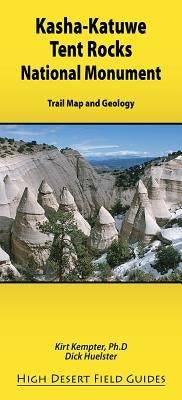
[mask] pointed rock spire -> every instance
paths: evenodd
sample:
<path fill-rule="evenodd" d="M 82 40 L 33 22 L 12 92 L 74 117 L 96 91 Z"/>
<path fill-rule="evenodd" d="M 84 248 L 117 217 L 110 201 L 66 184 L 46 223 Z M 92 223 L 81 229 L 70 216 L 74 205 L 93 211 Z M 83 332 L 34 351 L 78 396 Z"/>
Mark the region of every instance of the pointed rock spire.
<path fill-rule="evenodd" d="M 38 193 L 45 194 L 49 194 L 53 193 L 53 189 L 49 186 L 45 179 L 43 179 L 40 185 L 38 191 L 40 192 Z"/>
<path fill-rule="evenodd" d="M 59 211 L 68 212 L 72 212 L 74 220 L 79 230 L 80 229 L 85 235 L 85 236 L 89 236 L 90 234 L 91 228 L 89 224 L 84 218 L 78 210 L 77 206 L 72 195 L 69 191 L 67 187 L 63 187 L 62 192 L 61 190 L 60 200 Z"/>
<path fill-rule="evenodd" d="M 6 194 L 4 181 L 0 180 L 0 206 L 3 205 L 7 205 L 8 203 L 7 195 Z"/>
<path fill-rule="evenodd" d="M 38 201 L 45 211 L 46 216 L 50 215 L 53 212 L 57 211 L 59 207 L 59 206 L 55 197 L 52 189 L 45 180 L 42 180 L 42 181 L 38 190 Z"/>
<path fill-rule="evenodd" d="M 144 221 L 143 230 L 145 235 L 153 236 L 157 235 L 160 231 L 160 227 L 159 226 L 156 222 L 155 220 L 151 215 L 145 207 L 143 217 L 144 218 L 143 223 Z"/>
<path fill-rule="evenodd" d="M 124 241 L 129 239 L 133 229 L 136 216 L 140 206 L 146 207 L 151 214 L 153 214 L 151 205 L 148 196 L 148 192 L 146 187 L 142 181 L 141 178 L 137 183 L 136 187 L 136 191 L 129 210 L 128 211 L 125 216 L 124 221 L 122 225 L 121 232 L 121 237 Z"/>
<path fill-rule="evenodd" d="M 21 198 L 19 205 L 17 209 L 17 212 L 20 213 L 34 215 L 44 215 L 44 210 L 38 203 L 36 198 L 30 190 L 26 187 Z"/>
<path fill-rule="evenodd" d="M 144 184 L 141 179 L 138 181 L 137 190 L 138 198 L 138 202 L 139 206 L 142 205 L 143 207 L 147 207 L 150 213 L 152 214 L 152 208 L 149 200 L 148 193 L 146 186 Z"/>
<path fill-rule="evenodd" d="M 148 194 L 146 186 L 144 184 L 141 179 L 140 179 L 137 184 L 136 186 L 138 193 L 143 194 Z"/>
<path fill-rule="evenodd" d="M 147 221 L 151 221 L 150 227 L 151 226 L 157 225 L 157 230 L 159 227 L 157 224 L 162 225 L 170 219 L 171 215 L 163 198 L 163 195 L 159 184 L 156 179 L 152 176 L 150 176 L 148 187 L 148 192 L 147 189 L 141 180 L 137 183 L 136 190 L 131 206 L 129 210 L 126 214 L 122 227 L 121 232 L 121 236 L 124 240 L 129 239 L 136 242 L 141 235 L 141 228 L 142 224 L 149 226 Z M 151 237 L 153 235 L 147 235 Z"/>
<path fill-rule="evenodd" d="M 0 179 L 0 216 L 6 217 L 10 218 L 10 210 L 8 201 L 5 189 L 5 185 L 3 180 L 2 182 Z"/>
<path fill-rule="evenodd" d="M 103 250 L 107 248 L 111 245 L 114 240 L 118 240 L 118 233 L 116 229 L 115 222 L 111 214 L 102 206 L 99 211 L 99 213 L 97 217 L 96 223 L 92 229 L 91 228 L 91 233 L 89 238 L 88 241 L 88 245 L 92 248 L 100 250 Z"/>
<path fill-rule="evenodd" d="M 6 175 L 4 179 L 5 189 L 6 194 L 9 205 L 10 213 L 11 218 L 15 218 L 17 207 L 19 203 L 21 195 L 19 187 L 16 184 L 10 177 L 9 175 Z"/>
<path fill-rule="evenodd" d="M 154 200 L 156 199 L 158 200 L 162 198 L 162 194 L 160 190 L 160 186 L 156 179 L 152 176 L 150 176 L 148 185 L 149 193 L 149 198 Z"/>
<path fill-rule="evenodd" d="M 150 243 L 150 242 L 156 238 L 160 231 L 160 228 L 157 223 L 154 216 L 152 215 L 146 207 L 140 206 L 140 207 L 137 213 L 134 223 L 133 232 L 132 230 L 131 238 L 132 242 L 135 242 L 140 241 L 146 244 Z"/>
<path fill-rule="evenodd" d="M 70 192 L 67 187 L 63 187 L 60 194 L 60 199 L 59 210 L 66 211 L 72 211 L 77 210 L 77 208 L 76 204 L 74 200 L 74 198 Z"/>
<path fill-rule="evenodd" d="M 152 207 L 153 213 L 159 225 L 162 225 L 168 221 L 171 217 L 171 215 L 166 204 L 164 200 L 162 190 L 161 192 L 160 186 L 156 179 L 152 176 L 151 176 L 149 180 L 149 185 L 148 183 L 149 191 L 149 199 Z"/>
<path fill-rule="evenodd" d="M 45 216 L 44 210 L 38 203 L 35 196 L 32 194 L 28 188 L 25 188 L 24 192 L 20 201 L 12 228 L 12 238 L 11 242 L 12 246 L 12 253 L 16 262 L 22 265 L 27 266 L 32 263 L 38 266 L 44 265 L 49 256 L 53 238 L 49 235 L 42 233 L 39 226 L 48 220 Z"/>
<path fill-rule="evenodd" d="M 0 242 L 7 251 L 11 250 L 10 249 L 10 241 L 11 229 L 13 220 L 11 219 L 10 210 L 10 206 L 8 202 L 7 196 L 6 194 L 4 181 L 1 180 L 0 183 Z"/>
<path fill-rule="evenodd" d="M 9 175 L 6 175 L 4 179 L 5 189 L 6 195 L 9 203 L 11 203 L 15 198 L 18 194 L 19 193 L 19 189 L 15 182 L 13 182 Z"/>
<path fill-rule="evenodd" d="M 114 218 L 112 216 L 109 212 L 110 211 L 106 210 L 102 205 L 99 211 L 98 218 L 98 220 L 99 224 L 104 225 L 113 224 L 113 223 L 115 224 Z"/>
<path fill-rule="evenodd" d="M 85 236 L 89 236 L 90 235 L 91 227 L 87 220 L 84 218 L 78 210 L 75 210 L 73 213 L 74 220 L 78 228 L 79 229 L 83 232 Z"/>

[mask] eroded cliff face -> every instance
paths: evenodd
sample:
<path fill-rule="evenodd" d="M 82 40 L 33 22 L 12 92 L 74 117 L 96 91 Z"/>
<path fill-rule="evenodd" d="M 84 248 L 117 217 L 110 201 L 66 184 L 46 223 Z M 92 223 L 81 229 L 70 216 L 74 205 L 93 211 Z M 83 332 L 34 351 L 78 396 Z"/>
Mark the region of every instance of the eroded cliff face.
<path fill-rule="evenodd" d="M 77 151 L 69 150 L 61 152 L 56 149 L 52 150 L 38 152 L 32 155 L 19 155 L 10 157 L 6 157 L 6 159 L 0 159 L 0 178 L 2 181 L 7 174 L 17 186 L 22 194 L 25 186 L 28 186 L 35 195 L 43 178 L 52 187 L 58 201 L 59 200 L 60 190 L 63 186 L 67 186 L 73 195 L 76 203 L 80 211 L 83 215 L 88 216 L 93 208 L 102 206 L 103 205 L 109 208 L 118 200 L 117 195 L 118 195 L 117 190 L 114 186 L 115 178 L 108 174 L 105 176 L 98 174 L 89 164 Z"/>
<path fill-rule="evenodd" d="M 182 207 L 182 158 L 181 156 L 168 162 L 163 163 L 160 165 L 147 168 L 143 177 L 143 181 L 145 185 L 139 181 L 136 191 L 129 210 L 126 215 L 122 226 L 121 235 L 124 239 L 129 239 L 135 241 L 140 240 L 144 242 L 145 235 L 148 239 L 153 240 L 161 232 L 160 227 L 164 227 L 166 223 L 172 219 L 173 212 L 175 212 Z M 145 193 L 146 198 L 145 201 L 141 194 L 143 197 Z"/>
<path fill-rule="evenodd" d="M 161 191 L 164 199 L 168 205 L 169 208 L 182 204 L 182 157 L 178 157 L 178 158 L 162 164 L 161 166 L 154 166 L 147 170 L 146 171 L 144 179 L 146 185 L 151 175 L 156 179 L 160 186 Z"/>
<path fill-rule="evenodd" d="M 65 150 L 63 153 L 69 162 L 71 166 L 75 169 L 76 177 L 79 183 L 79 187 L 85 198 L 88 204 L 89 209 L 89 213 L 94 207 L 99 208 L 103 205 L 109 208 L 117 201 L 118 192 L 114 185 L 115 179 L 112 175 L 108 174 L 101 175 L 97 173 L 91 165 L 81 156 L 79 152 L 72 150 Z M 72 189 L 72 193 L 75 199 L 75 201 L 80 211 L 84 211 L 82 207 L 81 199 L 77 198 L 75 194 Z"/>

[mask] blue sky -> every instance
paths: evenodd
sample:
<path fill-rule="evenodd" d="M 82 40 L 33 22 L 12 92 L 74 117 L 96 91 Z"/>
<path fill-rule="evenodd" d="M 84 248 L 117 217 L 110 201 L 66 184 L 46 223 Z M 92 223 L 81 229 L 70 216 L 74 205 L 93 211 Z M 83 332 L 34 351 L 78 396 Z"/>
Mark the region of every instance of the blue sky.
<path fill-rule="evenodd" d="M 5 136 L 19 140 L 21 139 L 27 141 L 35 140 L 39 143 L 44 143 L 53 144 L 59 148 L 68 147 L 76 149 L 86 157 L 96 158 L 97 157 L 101 158 L 105 156 L 115 157 L 130 156 L 138 156 L 142 157 L 163 155 L 170 152 L 182 149 L 182 125 L 0 125 L 0 136 Z"/>

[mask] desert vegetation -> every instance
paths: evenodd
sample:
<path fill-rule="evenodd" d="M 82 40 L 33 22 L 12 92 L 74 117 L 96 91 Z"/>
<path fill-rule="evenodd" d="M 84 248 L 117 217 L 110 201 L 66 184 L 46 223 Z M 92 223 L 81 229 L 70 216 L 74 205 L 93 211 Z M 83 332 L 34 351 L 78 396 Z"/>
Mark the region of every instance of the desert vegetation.
<path fill-rule="evenodd" d="M 35 140 L 30 141 L 32 142 L 27 142 L 22 140 L 18 141 L 11 138 L 4 137 L 0 137 L 0 156 L 1 158 L 5 158 L 8 156 L 12 156 L 20 154 L 28 154 L 35 153 L 37 152 L 46 150 L 47 151 L 55 148 L 55 146 L 46 144 L 40 144 Z"/>

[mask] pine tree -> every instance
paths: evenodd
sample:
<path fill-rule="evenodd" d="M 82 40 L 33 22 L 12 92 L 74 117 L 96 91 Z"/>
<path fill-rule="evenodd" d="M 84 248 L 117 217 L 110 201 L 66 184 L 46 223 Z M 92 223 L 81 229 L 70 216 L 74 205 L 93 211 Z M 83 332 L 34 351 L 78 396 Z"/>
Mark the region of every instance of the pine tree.
<path fill-rule="evenodd" d="M 91 272 L 91 259 L 89 255 L 88 251 L 85 245 L 85 239 L 83 234 L 77 227 L 75 223 L 73 213 L 71 212 L 59 212 L 54 213 L 49 216 L 49 220 L 43 224 L 40 228 L 43 233 L 52 234 L 54 237 L 51 253 L 50 259 L 54 262 L 56 266 L 58 271 L 59 281 L 74 281 L 86 279 L 86 278 Z"/>

